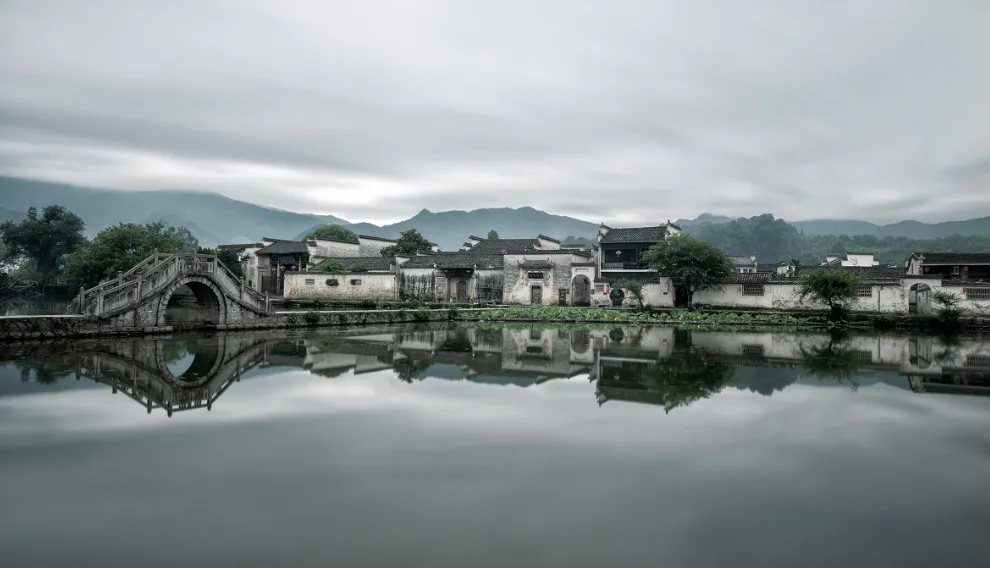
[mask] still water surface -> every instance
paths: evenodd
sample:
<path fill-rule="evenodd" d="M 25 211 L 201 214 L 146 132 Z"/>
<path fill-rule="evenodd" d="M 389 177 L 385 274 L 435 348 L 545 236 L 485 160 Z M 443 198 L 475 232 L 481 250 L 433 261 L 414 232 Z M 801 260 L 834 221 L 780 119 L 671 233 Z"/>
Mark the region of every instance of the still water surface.
<path fill-rule="evenodd" d="M 782 566 L 975 566 L 986 562 L 986 531 L 990 524 L 990 396 L 990 343 L 986 339 L 705 332 L 663 328 L 442 327 L 356 328 L 334 333 L 268 335 L 256 333 L 0 346 L 0 566 L 592 566 L 749 567 Z"/>

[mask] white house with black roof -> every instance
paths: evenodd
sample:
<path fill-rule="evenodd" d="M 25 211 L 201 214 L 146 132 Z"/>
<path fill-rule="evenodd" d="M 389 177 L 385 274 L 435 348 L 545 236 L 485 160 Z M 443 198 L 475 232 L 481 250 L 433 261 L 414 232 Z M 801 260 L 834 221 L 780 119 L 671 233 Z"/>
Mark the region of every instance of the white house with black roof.
<path fill-rule="evenodd" d="M 393 300 L 398 297 L 397 272 L 394 258 L 379 256 L 337 257 L 325 259 L 303 272 L 286 272 L 283 277 L 284 297 L 292 299 L 316 299 L 332 301 L 377 300 Z"/>
<path fill-rule="evenodd" d="M 602 224 L 599 228 L 597 239 L 599 248 L 597 257 L 598 265 L 598 275 L 594 286 L 593 303 L 597 305 L 611 305 L 617 303 L 624 305 L 632 305 L 635 301 L 629 289 L 615 286 L 623 281 L 643 281 L 642 298 L 644 305 L 656 307 L 669 307 L 675 305 L 675 299 L 679 297 L 675 288 L 669 278 L 662 277 L 650 263 L 643 259 L 643 254 L 653 246 L 661 242 L 666 238 L 681 232 L 680 227 L 670 222 L 660 225 L 641 227 L 615 228 Z M 680 294 L 685 298 L 687 294 Z"/>

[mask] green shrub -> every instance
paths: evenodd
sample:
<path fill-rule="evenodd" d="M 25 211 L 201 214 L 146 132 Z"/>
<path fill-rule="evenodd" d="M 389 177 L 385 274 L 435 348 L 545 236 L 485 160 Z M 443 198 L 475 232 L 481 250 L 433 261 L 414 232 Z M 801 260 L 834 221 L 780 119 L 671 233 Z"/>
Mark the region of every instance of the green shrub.
<path fill-rule="evenodd" d="M 320 321 L 320 314 L 315 311 L 307 311 L 304 317 L 305 321 L 308 325 L 318 325 Z"/>

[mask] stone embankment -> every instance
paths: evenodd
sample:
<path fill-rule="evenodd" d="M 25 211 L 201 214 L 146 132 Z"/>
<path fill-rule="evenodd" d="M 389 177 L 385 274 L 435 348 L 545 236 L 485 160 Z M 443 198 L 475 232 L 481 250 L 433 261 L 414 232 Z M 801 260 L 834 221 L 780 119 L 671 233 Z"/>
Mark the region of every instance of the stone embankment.
<path fill-rule="evenodd" d="M 353 325 L 390 324 L 449 321 L 476 310 L 466 309 L 372 310 L 277 312 L 266 317 L 235 324 L 217 325 L 206 322 L 183 322 L 177 325 L 155 326 L 122 326 L 111 320 L 102 320 L 98 317 L 80 315 L 0 316 L 0 340 L 118 336 L 148 335 L 170 333 L 180 330 L 255 330 Z"/>

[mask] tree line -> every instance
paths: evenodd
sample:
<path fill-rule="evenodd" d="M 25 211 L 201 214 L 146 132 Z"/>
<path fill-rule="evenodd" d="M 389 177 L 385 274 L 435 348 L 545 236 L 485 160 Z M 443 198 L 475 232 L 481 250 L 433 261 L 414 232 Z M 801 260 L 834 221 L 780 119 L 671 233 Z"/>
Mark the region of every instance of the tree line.
<path fill-rule="evenodd" d="M 101 281 L 114 278 L 119 271 L 126 271 L 155 252 L 164 253 L 198 252 L 205 254 L 217 254 L 222 262 L 236 274 L 240 275 L 241 266 L 235 251 L 202 248 L 194 235 L 185 227 L 170 225 L 160 221 L 143 224 L 121 223 L 102 230 L 90 239 L 85 237 L 85 223 L 80 217 L 63 206 L 51 205 L 39 210 L 34 207 L 29 209 L 25 218 L 19 221 L 8 221 L 0 224 L 0 261 L 9 268 L 13 277 L 23 281 L 34 281 L 43 289 L 57 283 L 77 288 L 94 286 Z"/>
<path fill-rule="evenodd" d="M 702 241 L 708 242 L 732 256 L 756 256 L 759 262 L 786 262 L 797 260 L 804 265 L 818 265 L 826 255 L 854 252 L 872 252 L 880 263 L 885 265 L 894 264 L 902 265 L 910 254 L 920 251 L 943 252 L 990 252 L 990 236 L 955 236 L 930 239 L 917 239 L 902 237 L 867 235 L 806 235 L 789 223 L 770 214 L 765 214 L 748 218 L 741 218 L 721 224 L 708 223 L 684 228 L 684 232 Z"/>

